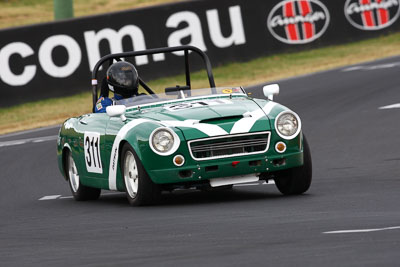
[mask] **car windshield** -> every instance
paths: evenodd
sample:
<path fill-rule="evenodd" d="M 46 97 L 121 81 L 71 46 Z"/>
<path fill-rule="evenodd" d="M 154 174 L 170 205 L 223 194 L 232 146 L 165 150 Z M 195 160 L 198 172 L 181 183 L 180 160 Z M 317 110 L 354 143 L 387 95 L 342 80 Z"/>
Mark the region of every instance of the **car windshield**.
<path fill-rule="evenodd" d="M 219 87 L 211 89 L 209 88 L 188 90 L 184 87 L 175 87 L 171 88 L 167 88 L 165 93 L 157 93 L 153 95 L 145 94 L 141 94 L 137 96 L 120 100 L 116 100 L 116 105 L 124 105 L 128 107 L 141 105 L 161 102 L 177 100 L 177 101 L 181 101 L 185 99 L 189 99 L 207 96 L 215 96 L 239 94 L 245 95 L 245 91 L 241 88 L 237 87 L 236 88 L 224 87 Z"/>

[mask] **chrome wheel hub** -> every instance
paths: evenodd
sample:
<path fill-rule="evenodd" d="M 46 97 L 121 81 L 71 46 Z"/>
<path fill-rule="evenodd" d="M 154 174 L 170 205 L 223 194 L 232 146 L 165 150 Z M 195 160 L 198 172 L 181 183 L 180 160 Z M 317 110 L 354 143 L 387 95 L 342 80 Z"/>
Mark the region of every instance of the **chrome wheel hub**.
<path fill-rule="evenodd" d="M 68 161 L 69 161 L 68 167 L 69 179 L 70 184 L 73 191 L 73 192 L 77 192 L 79 188 L 79 175 L 74 161 L 70 152 Z"/>
<path fill-rule="evenodd" d="M 138 173 L 137 164 L 133 154 L 131 151 L 127 151 L 124 163 L 124 172 L 123 174 L 127 192 L 131 198 L 135 198 L 137 194 L 138 190 L 139 181 L 138 178 Z"/>

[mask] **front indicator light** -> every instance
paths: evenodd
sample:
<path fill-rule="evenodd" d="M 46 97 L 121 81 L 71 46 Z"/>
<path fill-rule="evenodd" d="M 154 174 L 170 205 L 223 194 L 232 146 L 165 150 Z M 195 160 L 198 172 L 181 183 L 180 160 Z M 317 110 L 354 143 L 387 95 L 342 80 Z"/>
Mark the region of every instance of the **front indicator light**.
<path fill-rule="evenodd" d="M 181 155 L 177 155 L 173 158 L 173 162 L 177 167 L 178 165 L 178 167 L 183 165 L 185 161 L 184 157 Z"/>
<path fill-rule="evenodd" d="M 278 142 L 275 146 L 275 150 L 279 153 L 283 153 L 285 152 L 287 147 L 286 148 L 286 144 L 282 142 Z"/>

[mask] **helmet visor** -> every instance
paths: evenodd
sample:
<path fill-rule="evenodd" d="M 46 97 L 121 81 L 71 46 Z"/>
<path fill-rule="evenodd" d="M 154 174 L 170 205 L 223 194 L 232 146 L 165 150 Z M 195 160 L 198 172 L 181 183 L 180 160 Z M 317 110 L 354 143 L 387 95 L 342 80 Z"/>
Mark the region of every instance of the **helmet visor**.
<path fill-rule="evenodd" d="M 110 73 L 115 83 L 122 87 L 129 88 L 133 87 L 132 86 L 132 83 L 134 79 L 133 70 L 130 66 L 125 66 L 127 65 L 119 67 L 119 70 L 115 70 L 113 69 L 112 73 Z"/>

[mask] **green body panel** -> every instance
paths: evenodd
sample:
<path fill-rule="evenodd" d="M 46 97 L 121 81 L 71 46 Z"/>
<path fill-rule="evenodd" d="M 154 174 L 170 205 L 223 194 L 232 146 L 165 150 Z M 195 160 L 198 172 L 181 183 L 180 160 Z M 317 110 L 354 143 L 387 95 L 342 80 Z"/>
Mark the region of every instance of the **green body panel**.
<path fill-rule="evenodd" d="M 291 140 L 285 140 L 279 137 L 275 130 L 275 117 L 287 108 L 276 103 L 272 103 L 268 100 L 254 99 L 244 96 L 206 97 L 194 100 L 189 99 L 176 102 L 158 104 L 129 108 L 126 114 L 127 121 L 123 122 L 120 118 L 111 118 L 104 113 L 96 114 L 89 114 L 76 118 L 72 118 L 63 123 L 58 141 L 58 160 L 60 171 L 65 174 L 63 159 L 63 150 L 70 149 L 77 166 L 81 182 L 85 185 L 105 189 L 110 189 L 111 166 L 116 165 L 116 190 L 124 191 L 124 187 L 120 167 L 121 157 L 119 153 L 123 144 L 127 142 L 132 146 L 153 182 L 160 184 L 170 184 L 194 182 L 215 178 L 256 173 L 271 172 L 303 165 L 302 134 Z M 221 132 L 225 131 L 228 136 L 235 124 L 249 114 L 255 113 L 262 114 L 251 126 L 247 133 L 270 131 L 270 142 L 269 149 L 265 153 L 199 161 L 191 158 L 187 141 L 211 137 L 199 126 L 205 126 L 206 130 L 217 127 Z M 176 152 L 168 156 L 162 156 L 155 153 L 149 146 L 149 137 L 154 130 L 161 126 L 168 127 L 174 131 L 180 139 L 180 146 Z M 95 173 L 88 171 L 88 160 L 85 156 L 84 133 L 99 133 L 99 147 L 102 169 L 101 173 Z M 184 166 L 178 167 L 173 164 L 173 157 L 181 154 L 185 159 Z M 287 145 L 287 150 L 282 154 L 276 153 L 275 148 L 276 143 L 281 141 Z M 275 166 L 272 161 L 280 158 L 286 158 L 286 164 L 282 166 Z M 194 172 L 190 177 L 181 178 L 178 172 L 187 170 Z M 218 170 L 212 171 L 206 171 L 206 167 L 214 166 L 218 165 Z M 268 114 L 263 113 L 260 109 L 269 105 Z M 233 161 L 239 161 L 236 167 L 231 166 Z M 216 104 L 215 100 L 223 102 Z"/>
<path fill-rule="evenodd" d="M 99 148 L 105 148 L 105 128 L 110 118 L 105 114 L 93 114 L 84 115 L 77 118 L 71 118 L 65 122 L 60 130 L 60 134 L 58 144 L 58 158 L 59 166 L 63 173 L 64 174 L 62 159 L 62 149 L 70 149 L 83 185 L 108 189 L 108 169 L 109 155 L 107 150 L 103 149 L 99 149 L 102 168 L 103 169 L 102 173 L 93 173 L 87 171 L 85 160 L 86 160 L 85 155 L 84 142 L 85 144 L 84 135 L 85 132 L 95 132 L 100 134 Z"/>

